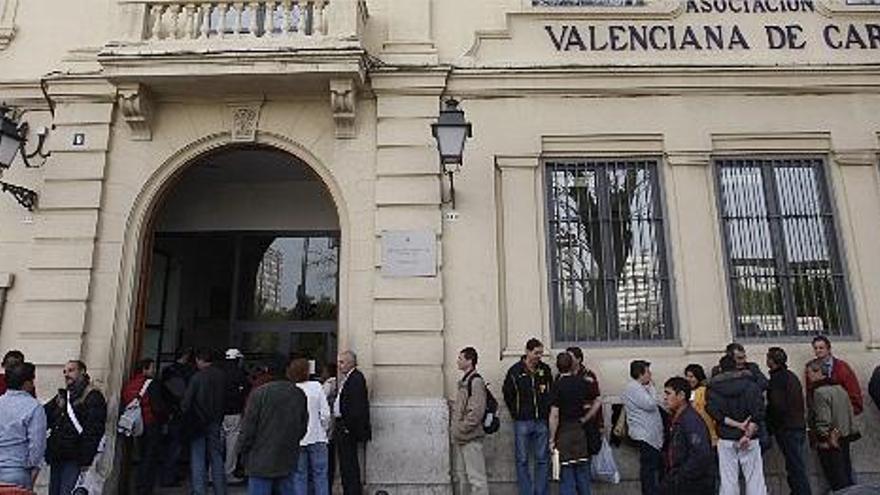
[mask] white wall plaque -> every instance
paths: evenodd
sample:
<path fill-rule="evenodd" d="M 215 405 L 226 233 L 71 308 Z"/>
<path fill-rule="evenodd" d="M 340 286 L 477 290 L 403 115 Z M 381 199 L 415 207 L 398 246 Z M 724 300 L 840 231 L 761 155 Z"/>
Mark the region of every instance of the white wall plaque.
<path fill-rule="evenodd" d="M 382 275 L 388 277 L 432 277 L 437 275 L 436 248 L 436 236 L 432 230 L 387 230 L 382 232 Z"/>

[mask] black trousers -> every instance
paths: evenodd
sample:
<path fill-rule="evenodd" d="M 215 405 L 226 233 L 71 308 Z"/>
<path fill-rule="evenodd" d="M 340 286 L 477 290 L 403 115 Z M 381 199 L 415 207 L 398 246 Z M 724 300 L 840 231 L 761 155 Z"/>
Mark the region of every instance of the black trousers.
<path fill-rule="evenodd" d="M 840 439 L 840 449 L 818 449 L 818 455 L 822 469 L 832 490 L 836 491 L 853 485 L 851 460 L 850 455 L 850 448 L 848 440 Z"/>
<path fill-rule="evenodd" d="M 339 420 L 336 425 L 335 435 L 339 466 L 344 495 L 362 495 L 361 471 L 359 466 L 358 451 L 359 442 L 345 428 Z"/>
<path fill-rule="evenodd" d="M 161 425 L 150 425 L 145 427 L 143 435 L 139 438 L 141 458 L 136 473 L 136 491 L 138 495 L 151 495 L 157 480 L 159 459 L 162 446 L 162 438 Z"/>

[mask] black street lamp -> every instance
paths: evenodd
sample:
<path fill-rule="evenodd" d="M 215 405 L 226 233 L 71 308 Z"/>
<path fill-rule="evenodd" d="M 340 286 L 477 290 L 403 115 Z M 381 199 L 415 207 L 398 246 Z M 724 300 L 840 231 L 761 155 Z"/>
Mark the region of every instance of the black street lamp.
<path fill-rule="evenodd" d="M 444 102 L 445 107 L 441 109 L 437 122 L 431 125 L 433 136 L 436 140 L 442 168 L 442 172 L 448 175 L 450 182 L 450 189 L 452 208 L 455 209 L 454 179 L 453 174 L 460 170 L 465 142 L 468 138 L 472 137 L 472 124 L 465 120 L 464 112 L 458 107 L 459 102 L 451 97 Z"/>
<path fill-rule="evenodd" d="M 18 126 L 14 120 L 7 115 L 11 112 L 9 108 L 0 106 L 0 169 L 5 169 L 10 167 L 19 151 L 22 147 L 25 140 Z"/>
<path fill-rule="evenodd" d="M 25 152 L 25 145 L 27 141 L 28 129 L 28 124 L 24 122 L 20 124 L 10 116 L 12 110 L 4 105 L 0 105 L 0 176 L 2 176 L 2 171 L 11 167 L 17 155 L 21 152 L 22 160 L 26 168 L 35 168 L 40 165 L 31 165 L 30 159 L 38 156 L 43 159 L 48 158 L 49 153 L 43 153 L 43 149 L 49 129 L 43 128 L 37 133 L 38 139 L 36 150 L 31 153 Z M 32 212 L 36 205 L 38 196 L 36 192 L 24 187 L 0 181 L 0 192 L 9 192 L 21 206 Z"/>

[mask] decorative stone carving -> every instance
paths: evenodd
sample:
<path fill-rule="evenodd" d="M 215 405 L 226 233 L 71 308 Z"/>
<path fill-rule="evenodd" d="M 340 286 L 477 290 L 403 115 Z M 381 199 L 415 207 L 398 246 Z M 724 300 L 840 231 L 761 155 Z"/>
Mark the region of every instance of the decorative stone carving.
<path fill-rule="evenodd" d="M 356 108 L 356 91 L 352 79 L 335 79 L 330 81 L 331 105 L 333 116 L 336 126 L 336 134 L 337 138 L 344 139 L 354 138 L 356 134 L 355 128 Z"/>
<path fill-rule="evenodd" d="M 238 104 L 231 106 L 231 140 L 239 142 L 252 142 L 256 140 L 256 134 L 259 122 L 261 106 L 260 104 Z"/>
<path fill-rule="evenodd" d="M 18 0 L 0 0 L 0 50 L 5 49 L 11 42 L 15 35 L 15 20 L 18 2 Z"/>
<path fill-rule="evenodd" d="M 146 86 L 138 84 L 127 86 L 123 86 L 119 88 L 119 94 L 120 104 L 124 119 L 129 126 L 132 134 L 132 140 L 139 141 L 149 141 L 152 137 L 151 129 L 152 107 L 152 100 L 150 92 Z"/>

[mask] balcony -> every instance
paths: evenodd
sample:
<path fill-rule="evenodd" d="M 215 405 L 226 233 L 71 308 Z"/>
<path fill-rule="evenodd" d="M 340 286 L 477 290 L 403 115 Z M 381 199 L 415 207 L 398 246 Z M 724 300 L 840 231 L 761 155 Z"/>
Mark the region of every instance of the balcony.
<path fill-rule="evenodd" d="M 365 0 L 268 0 L 245 2 L 174 0 L 119 0 L 117 40 L 107 43 L 97 57 L 110 80 L 151 83 L 153 79 L 168 79 L 176 76 L 197 77 L 224 75 L 280 75 L 326 73 L 337 74 L 361 73 L 365 52 L 362 41 L 368 15 Z"/>

